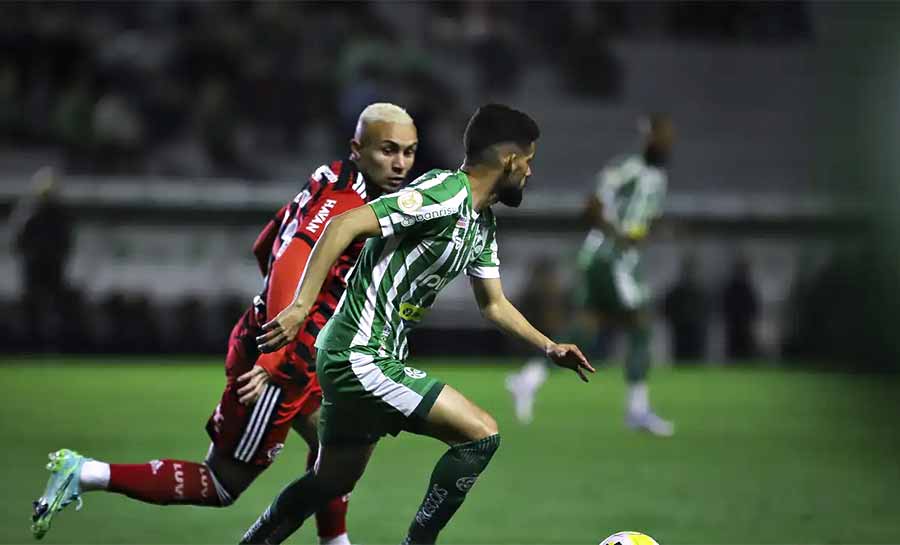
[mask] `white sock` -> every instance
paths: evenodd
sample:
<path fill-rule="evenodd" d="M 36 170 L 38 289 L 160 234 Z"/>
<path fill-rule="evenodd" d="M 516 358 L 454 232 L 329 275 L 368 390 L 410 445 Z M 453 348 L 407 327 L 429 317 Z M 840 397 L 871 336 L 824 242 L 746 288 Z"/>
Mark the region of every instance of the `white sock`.
<path fill-rule="evenodd" d="M 105 490 L 109 487 L 110 469 L 109 464 L 93 460 L 86 460 L 82 466 L 80 476 L 80 486 L 82 491 Z"/>
<path fill-rule="evenodd" d="M 320 537 L 319 540 L 320 545 L 352 545 L 346 532 L 331 538 L 324 538 Z"/>
<path fill-rule="evenodd" d="M 648 413 L 650 409 L 649 404 L 649 397 L 647 385 L 645 382 L 630 384 L 627 396 L 627 406 L 630 415 L 640 415 Z"/>
<path fill-rule="evenodd" d="M 548 376 L 548 372 L 546 364 L 543 358 L 534 357 L 528 360 L 521 370 L 520 375 L 526 388 L 530 390 L 537 390 L 546 380 Z"/>

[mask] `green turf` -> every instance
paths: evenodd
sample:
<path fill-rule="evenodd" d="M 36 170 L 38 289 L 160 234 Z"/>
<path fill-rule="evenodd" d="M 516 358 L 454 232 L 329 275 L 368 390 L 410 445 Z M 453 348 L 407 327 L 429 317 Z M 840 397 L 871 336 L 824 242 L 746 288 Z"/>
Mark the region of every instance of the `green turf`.
<path fill-rule="evenodd" d="M 449 382 L 497 416 L 504 442 L 494 461 L 442 536 L 442 543 L 595 543 L 616 530 L 634 529 L 646 532 L 665 544 L 900 543 L 900 511 L 896 499 L 900 476 L 897 453 L 896 382 L 882 378 L 763 370 L 698 369 L 656 372 L 652 390 L 659 411 L 677 422 L 677 435 L 667 441 L 627 432 L 622 425 L 623 386 L 619 369 L 602 370 L 588 386 L 565 374 L 556 372 L 540 395 L 535 423 L 527 428 L 515 424 L 503 383 L 505 368 L 443 365 L 420 366 Z M 155 458 L 199 459 L 206 450 L 205 421 L 218 398 L 223 381 L 220 367 L 189 359 L 190 365 L 114 364 L 67 361 L 65 365 L 7 359 L 0 367 L 0 380 L 6 397 L 0 417 L 5 500 L 0 506 L 0 543 L 29 543 L 30 503 L 44 488 L 46 453 L 65 446 L 106 461 L 142 462 Z M 118 495 L 88 494 L 81 513 L 71 507 L 57 517 L 44 543 L 234 543 L 284 483 L 302 472 L 306 449 L 298 437 L 292 437 L 281 459 L 228 510 L 143 505 Z M 383 441 L 350 503 L 350 536 L 360 543 L 398 543 L 422 496 L 432 465 L 444 449 L 434 441 L 406 435 Z M 291 542 L 314 543 L 314 524 L 306 524 Z"/>

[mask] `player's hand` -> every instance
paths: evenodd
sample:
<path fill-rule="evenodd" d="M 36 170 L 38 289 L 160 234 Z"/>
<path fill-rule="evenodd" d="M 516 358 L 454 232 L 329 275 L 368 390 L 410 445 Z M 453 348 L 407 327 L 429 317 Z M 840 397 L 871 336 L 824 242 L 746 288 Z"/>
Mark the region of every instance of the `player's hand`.
<path fill-rule="evenodd" d="M 588 382 L 586 371 L 594 374 L 595 370 L 577 346 L 570 344 L 553 344 L 546 351 L 547 357 L 553 361 L 558 366 L 574 370 L 584 382 Z"/>
<path fill-rule="evenodd" d="M 251 370 L 237 378 L 238 383 L 246 383 L 238 389 L 239 403 L 249 406 L 255 404 L 262 394 L 269 381 L 269 374 L 264 368 L 255 364 Z"/>
<path fill-rule="evenodd" d="M 279 313 L 275 318 L 262 326 L 263 334 L 256 337 L 257 345 L 260 352 L 267 353 L 272 352 L 290 343 L 295 339 L 301 325 L 306 317 L 308 310 L 294 305 L 290 305 Z"/>

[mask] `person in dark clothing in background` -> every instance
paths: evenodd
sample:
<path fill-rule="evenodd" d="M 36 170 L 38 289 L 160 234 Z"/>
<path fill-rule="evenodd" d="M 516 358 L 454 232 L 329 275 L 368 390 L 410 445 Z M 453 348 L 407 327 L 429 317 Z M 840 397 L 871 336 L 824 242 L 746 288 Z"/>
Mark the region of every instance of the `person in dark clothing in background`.
<path fill-rule="evenodd" d="M 731 274 L 725 285 L 722 294 L 722 299 L 726 338 L 726 353 L 729 359 L 746 359 L 755 357 L 757 353 L 757 346 L 754 329 L 755 322 L 759 314 L 759 299 L 752 281 L 749 261 L 741 256 L 734 263 Z"/>
<path fill-rule="evenodd" d="M 27 329 L 33 336 L 29 341 L 32 347 L 43 350 L 52 348 L 61 331 L 61 312 L 60 305 L 66 289 L 66 269 L 72 245 L 72 220 L 57 197 L 58 179 L 54 169 L 45 166 L 33 176 L 31 194 L 24 197 L 12 212 L 10 221 L 11 231 L 14 235 L 14 248 L 21 260 L 22 291 Z"/>
<path fill-rule="evenodd" d="M 672 346 L 673 360 L 680 362 L 690 361 L 697 362 L 705 358 L 709 309 L 707 300 L 697 276 L 697 262 L 694 256 L 689 255 L 684 258 L 680 275 L 675 283 L 665 297 L 663 312 L 669 324 Z"/>

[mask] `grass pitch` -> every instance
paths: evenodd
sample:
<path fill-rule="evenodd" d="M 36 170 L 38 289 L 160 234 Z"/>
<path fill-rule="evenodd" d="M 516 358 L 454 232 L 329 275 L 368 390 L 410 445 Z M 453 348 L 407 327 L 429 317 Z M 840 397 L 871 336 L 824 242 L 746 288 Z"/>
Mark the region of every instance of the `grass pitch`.
<path fill-rule="evenodd" d="M 656 371 L 651 382 L 654 402 L 660 413 L 676 422 L 675 438 L 657 439 L 624 430 L 622 408 L 624 388 L 619 368 L 604 368 L 585 386 L 571 373 L 555 372 L 538 398 L 536 421 L 528 428 L 516 424 L 502 379 L 511 368 L 496 364 L 470 365 L 415 360 L 411 363 L 445 380 L 496 416 L 503 438 L 501 449 L 441 538 L 442 543 L 491 544 L 595 544 L 617 530 L 645 531 L 663 544 L 900 543 L 898 401 L 897 379 L 758 369 L 715 368 Z M 221 366 L 212 359 L 5 359 L 0 364 L 0 379 L 6 398 L 0 415 L 3 461 L 0 472 L 6 492 L 0 508 L 0 543 L 32 543 L 29 527 L 30 504 L 44 489 L 46 453 L 66 446 L 103 461 L 137 463 L 159 458 L 201 460 L 208 448 L 203 424 L 217 402 L 224 382 Z M 277 461 L 234 505 L 226 509 L 145 505 L 117 495 L 90 492 L 80 513 L 71 506 L 57 517 L 43 543 L 235 543 L 284 484 L 303 472 L 306 448 L 301 439 L 294 435 Z M 355 543 L 398 544 L 424 493 L 429 473 L 445 447 L 432 440 L 403 435 L 380 442 L 366 475 L 350 499 L 349 532 Z M 316 543 L 312 519 L 292 538 L 291 543 Z"/>

